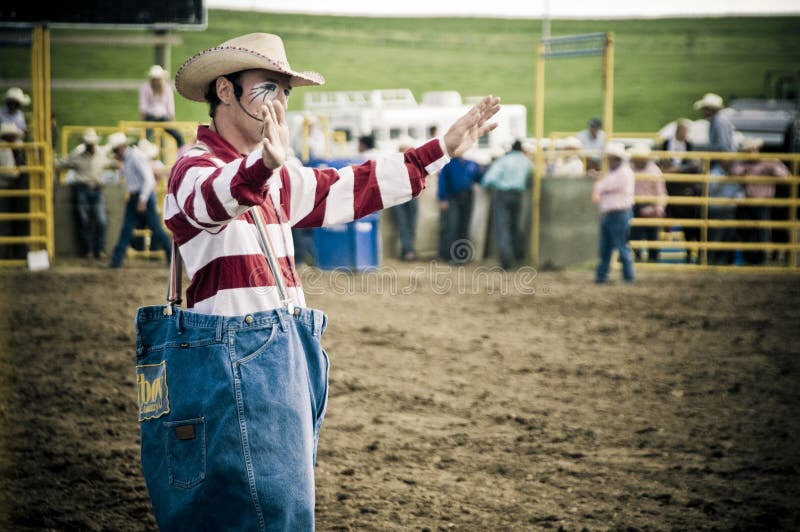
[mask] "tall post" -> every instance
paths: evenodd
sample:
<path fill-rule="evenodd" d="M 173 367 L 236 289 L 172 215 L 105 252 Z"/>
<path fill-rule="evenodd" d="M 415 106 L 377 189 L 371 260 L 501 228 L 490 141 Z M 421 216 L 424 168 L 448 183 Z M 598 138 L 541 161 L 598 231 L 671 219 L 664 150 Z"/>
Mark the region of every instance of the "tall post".
<path fill-rule="evenodd" d="M 614 100 L 614 32 L 609 32 L 606 36 L 606 40 L 604 50 L 604 78 L 605 82 L 604 91 L 604 115 L 603 122 L 607 140 L 613 137 L 614 126 L 613 122 Z"/>
<path fill-rule="evenodd" d="M 170 71 L 171 46 L 169 40 L 169 30 L 162 29 L 154 30 L 154 34 L 159 38 L 156 43 L 154 49 L 154 64 L 161 65 L 166 71 Z"/>
<path fill-rule="evenodd" d="M 538 266 L 540 258 L 540 224 L 541 218 L 540 211 L 541 189 L 541 181 L 544 169 L 544 153 L 543 148 L 544 126 L 544 99 L 545 77 L 545 43 L 541 42 L 537 45 L 536 62 L 536 87 L 534 117 L 534 134 L 537 140 L 535 156 L 535 162 L 533 188 L 531 241 L 530 252 L 533 266 Z"/>

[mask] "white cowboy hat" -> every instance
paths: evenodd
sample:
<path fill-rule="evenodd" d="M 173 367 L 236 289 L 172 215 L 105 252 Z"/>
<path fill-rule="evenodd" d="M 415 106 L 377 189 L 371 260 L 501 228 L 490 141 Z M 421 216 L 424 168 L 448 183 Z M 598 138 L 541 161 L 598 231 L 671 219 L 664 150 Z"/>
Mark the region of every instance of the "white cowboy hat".
<path fill-rule="evenodd" d="M 136 146 L 140 150 L 144 153 L 151 159 L 156 159 L 158 156 L 159 149 L 156 145 L 149 141 L 145 138 L 141 138 L 138 142 Z"/>
<path fill-rule="evenodd" d="M 606 146 L 604 150 L 604 155 L 607 156 L 616 157 L 620 159 L 626 159 L 627 155 L 624 144 L 617 142 L 609 142 Z"/>
<path fill-rule="evenodd" d="M 211 82 L 220 76 L 244 70 L 263 69 L 290 75 L 292 87 L 325 84 L 325 79 L 321 74 L 309 71 L 294 71 L 289 65 L 282 40 L 279 36 L 265 33 L 252 33 L 229 40 L 219 45 L 196 54 L 185 61 L 176 74 L 175 82 L 177 91 L 186 98 L 195 101 L 204 102 L 206 90 Z"/>
<path fill-rule="evenodd" d="M 739 144 L 739 151 L 746 151 L 757 150 L 762 147 L 764 143 L 763 139 L 759 138 L 751 137 L 744 137 Z"/>
<path fill-rule="evenodd" d="M 717 94 L 711 93 L 706 93 L 701 100 L 696 101 L 694 104 L 694 109 L 708 108 L 721 109 L 724 107 L 723 102 L 723 98 Z"/>
<path fill-rule="evenodd" d="M 113 150 L 123 145 L 127 145 L 128 141 L 126 134 L 122 132 L 116 132 L 109 135 L 107 144 L 106 145 L 108 149 Z"/>
<path fill-rule="evenodd" d="M 87 128 L 84 132 L 82 136 L 82 141 L 86 144 L 96 145 L 99 141 L 99 137 L 96 132 L 93 128 Z"/>
<path fill-rule="evenodd" d="M 649 159 L 651 154 L 651 148 L 647 144 L 641 143 L 637 143 L 630 148 L 627 153 L 630 159 L 635 159 L 639 160 L 644 159 Z"/>
<path fill-rule="evenodd" d="M 576 149 L 581 150 L 582 146 L 581 140 L 574 136 L 570 136 L 563 139 L 563 143 L 562 148 L 565 149 Z"/>
<path fill-rule="evenodd" d="M 24 133 L 17 125 L 12 122 L 3 122 L 0 125 L 0 137 L 13 136 L 17 138 L 23 137 Z"/>
<path fill-rule="evenodd" d="M 405 151 L 410 148 L 414 147 L 414 140 L 408 135 L 401 135 L 397 140 L 398 146 L 398 150 Z"/>
<path fill-rule="evenodd" d="M 156 79 L 154 78 L 163 79 L 167 79 L 168 75 L 167 71 L 162 68 L 161 66 L 156 64 L 151 66 L 149 70 L 148 75 L 149 79 Z"/>
<path fill-rule="evenodd" d="M 22 89 L 16 87 L 12 87 L 7 90 L 4 97 L 5 100 L 10 100 L 17 101 L 20 105 L 25 106 L 29 105 L 31 101 L 29 96 L 23 93 Z"/>

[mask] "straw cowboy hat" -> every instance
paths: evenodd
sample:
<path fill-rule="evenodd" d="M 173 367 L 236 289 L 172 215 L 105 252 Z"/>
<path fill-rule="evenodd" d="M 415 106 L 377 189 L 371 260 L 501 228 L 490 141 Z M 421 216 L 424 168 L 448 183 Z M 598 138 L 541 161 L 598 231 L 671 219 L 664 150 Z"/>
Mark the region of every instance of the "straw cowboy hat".
<path fill-rule="evenodd" d="M 95 145 L 99 142 L 99 137 L 96 132 L 93 128 L 87 128 L 82 135 L 82 139 L 85 144 Z"/>
<path fill-rule="evenodd" d="M 0 137 L 9 137 L 20 138 L 25 134 L 17 125 L 12 122 L 3 122 L 0 125 Z"/>
<path fill-rule="evenodd" d="M 628 151 L 628 157 L 631 159 L 642 160 L 646 160 L 650 158 L 651 152 L 651 148 L 647 144 L 641 143 L 637 143 L 631 147 Z"/>
<path fill-rule="evenodd" d="M 606 145 L 604 152 L 604 155 L 614 157 L 621 159 L 627 159 L 627 153 L 624 144 L 617 142 L 611 142 Z"/>
<path fill-rule="evenodd" d="M 723 102 L 723 98 L 717 94 L 711 93 L 706 93 L 701 100 L 696 101 L 694 104 L 694 109 L 710 108 L 717 109 L 721 109 L 724 107 Z"/>
<path fill-rule="evenodd" d="M 145 138 L 141 138 L 138 142 L 136 146 L 140 150 L 144 153 L 151 159 L 156 159 L 158 156 L 159 150 L 158 146 L 149 141 Z"/>
<path fill-rule="evenodd" d="M 108 140 L 106 147 L 111 150 L 113 150 L 121 146 L 127 145 L 128 141 L 126 134 L 122 132 L 116 132 L 109 135 Z"/>
<path fill-rule="evenodd" d="M 162 68 L 161 66 L 156 64 L 150 67 L 148 74 L 148 79 L 167 79 L 168 75 L 167 71 Z"/>
<path fill-rule="evenodd" d="M 748 137 L 744 137 L 739 144 L 739 151 L 748 151 L 759 150 L 763 145 L 764 141 L 760 138 Z"/>
<path fill-rule="evenodd" d="M 296 71 L 291 68 L 287 59 L 282 39 L 277 35 L 262 33 L 252 33 L 229 40 L 219 45 L 196 54 L 183 63 L 176 75 L 175 83 L 177 91 L 186 98 L 195 101 L 204 102 L 206 91 L 210 83 L 218 77 L 240 71 L 254 69 L 264 69 L 292 76 L 290 82 L 293 87 L 325 84 L 325 79 L 321 74 L 309 71 Z"/>
<path fill-rule="evenodd" d="M 18 102 L 21 106 L 25 106 L 29 105 L 31 101 L 29 96 L 23 93 L 22 89 L 16 87 L 12 87 L 7 90 L 4 97 L 5 100 L 12 100 Z"/>

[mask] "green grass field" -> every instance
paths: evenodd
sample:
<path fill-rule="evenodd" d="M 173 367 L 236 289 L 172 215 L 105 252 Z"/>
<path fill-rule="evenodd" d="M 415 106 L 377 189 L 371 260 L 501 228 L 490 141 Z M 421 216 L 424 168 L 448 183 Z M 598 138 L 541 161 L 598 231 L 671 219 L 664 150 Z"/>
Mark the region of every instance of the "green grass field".
<path fill-rule="evenodd" d="M 465 95 L 499 94 L 506 103 L 523 103 L 528 109 L 528 130 L 533 130 L 535 48 L 542 28 L 539 20 L 457 19 L 384 19 L 254 13 L 210 10 L 207 31 L 179 33 L 184 43 L 172 47 L 172 73 L 191 54 L 243 33 L 266 30 L 283 36 L 293 68 L 321 71 L 327 79 L 326 90 L 410 88 L 418 98 L 427 90 L 456 90 Z M 707 91 L 717 92 L 727 99 L 733 96 L 761 96 L 766 69 L 800 69 L 800 17 L 552 21 L 551 34 L 557 36 L 593 32 L 614 32 L 616 37 L 615 74 L 615 131 L 654 131 L 678 116 L 697 117 L 691 103 Z M 602 58 L 598 57 L 548 60 L 546 71 L 546 102 L 545 131 L 582 129 L 588 117 L 602 114 Z M 154 56 L 148 47 L 71 45 L 52 46 L 52 78 L 79 78 L 144 79 Z M 53 91 L 53 110 L 61 125 L 80 124 L 111 125 L 122 119 L 137 119 L 137 95 L 135 91 Z M 25 48 L 5 48 L 0 63 L 2 78 L 26 77 L 30 66 Z M 177 119 L 206 121 L 206 107 L 177 98 Z M 303 90 L 297 90 L 290 109 L 301 109 Z"/>

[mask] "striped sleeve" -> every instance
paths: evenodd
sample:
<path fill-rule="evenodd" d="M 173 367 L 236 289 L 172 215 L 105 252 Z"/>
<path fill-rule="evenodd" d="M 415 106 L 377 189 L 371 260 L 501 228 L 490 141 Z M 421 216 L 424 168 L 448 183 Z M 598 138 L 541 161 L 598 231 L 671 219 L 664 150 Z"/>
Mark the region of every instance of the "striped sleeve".
<path fill-rule="evenodd" d="M 263 165 L 261 159 L 261 149 L 259 148 L 248 156 L 236 159 L 226 164 L 209 153 L 199 150 L 195 153 L 189 152 L 175 165 L 170 180 L 168 196 L 165 200 L 165 209 L 164 216 L 167 221 L 172 217 L 180 213 L 184 214 L 188 223 L 199 229 L 205 229 L 214 232 L 224 225 L 235 219 L 253 205 L 260 204 L 264 201 L 268 188 L 266 183 L 273 173 Z"/>
<path fill-rule="evenodd" d="M 379 210 L 403 203 L 418 195 L 425 186 L 425 177 L 440 170 L 449 160 L 441 139 L 434 139 L 417 148 L 412 148 L 403 153 L 385 155 L 361 164 L 337 169 L 319 169 L 303 167 L 298 163 L 284 165 L 281 174 L 281 203 L 289 215 L 289 225 L 300 227 L 318 227 L 345 223 Z"/>

